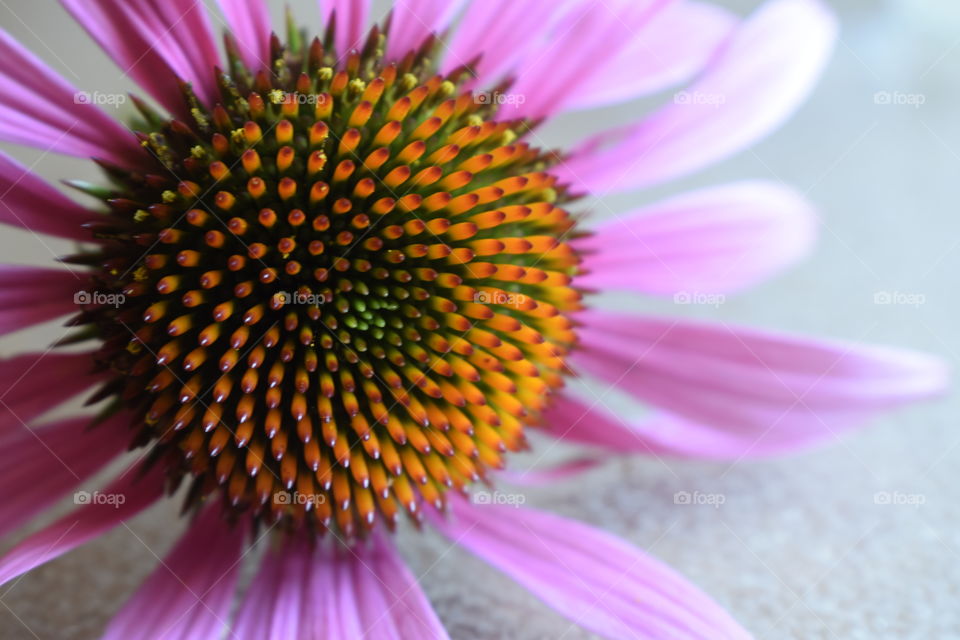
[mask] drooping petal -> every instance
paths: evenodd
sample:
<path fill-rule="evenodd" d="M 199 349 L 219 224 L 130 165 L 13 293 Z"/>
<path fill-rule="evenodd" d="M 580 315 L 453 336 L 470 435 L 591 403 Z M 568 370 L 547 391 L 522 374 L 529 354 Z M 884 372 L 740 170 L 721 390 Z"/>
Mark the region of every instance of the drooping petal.
<path fill-rule="evenodd" d="M 400 0 L 393 5 L 391 25 L 387 41 L 386 59 L 399 60 L 408 52 L 418 47 L 430 33 L 440 34 L 448 27 L 465 0 Z"/>
<path fill-rule="evenodd" d="M 654 16 L 649 22 L 618 55 L 596 61 L 597 68 L 573 97 L 569 108 L 582 109 L 600 107 L 637 98 L 687 81 L 703 68 L 737 24 L 735 15 L 721 7 L 698 1 L 682 1 L 671 4 Z"/>
<path fill-rule="evenodd" d="M 66 353 L 58 351 L 48 351 L 43 353 L 29 353 L 0 360 L 0 437 L 17 430 L 37 417 L 106 379 L 104 373 L 94 373 L 92 352 Z"/>
<path fill-rule="evenodd" d="M 62 316 L 79 311 L 74 301 L 75 293 L 82 289 L 87 279 L 78 277 L 65 270 L 11 265 L 0 265 L 0 336 L 8 333 Z"/>
<path fill-rule="evenodd" d="M 554 171 L 576 189 L 601 194 L 645 187 L 695 171 L 749 146 L 776 128 L 796 110 L 810 92 L 830 56 L 837 30 L 835 18 L 818 0 L 771 0 L 743 23 L 700 79 L 686 90 L 675 95 L 673 102 L 636 124 L 605 133 L 589 140 Z"/>
<path fill-rule="evenodd" d="M 173 113 L 182 114 L 185 109 L 179 85 L 180 80 L 189 82 L 200 98 L 210 104 L 216 96 L 214 68 L 221 63 L 204 5 L 193 0 L 145 0 L 136 4 L 122 0 L 101 0 L 97 2 L 78 0 L 61 0 L 62 4 L 114 61 L 124 74 L 132 78 L 161 104 Z"/>
<path fill-rule="evenodd" d="M 583 323 L 580 346 L 571 359 L 576 368 L 606 381 L 641 399 L 692 421 L 724 430 L 755 434 L 777 431 L 773 438 L 792 438 L 800 444 L 854 426 L 880 411 L 939 393 L 947 386 L 947 368 L 939 359 L 904 350 L 808 339 L 727 326 L 641 316 L 591 311 L 578 315 Z"/>
<path fill-rule="evenodd" d="M 544 46 L 532 51 L 527 59 L 520 61 L 514 69 L 515 81 L 509 90 L 515 101 L 501 108 L 503 118 L 524 117 L 534 119 L 543 118 L 567 108 L 586 84 L 601 68 L 596 62 L 616 57 L 636 40 L 637 36 L 655 16 L 674 0 L 609 0 L 605 2 L 585 2 L 571 3 L 568 11 L 559 21 Z M 558 57 L 563 60 L 563 64 L 557 64 Z"/>
<path fill-rule="evenodd" d="M 358 49 L 362 46 L 367 27 L 367 22 L 370 12 L 370 0 L 319 0 L 321 17 L 325 26 L 335 17 L 336 23 L 335 44 L 339 58 L 344 59 L 351 49 Z"/>
<path fill-rule="evenodd" d="M 775 274 L 806 256 L 813 247 L 817 226 L 816 214 L 799 194 L 785 187 L 770 183 L 744 182 L 689 193 L 606 221 L 590 236 L 576 241 L 577 248 L 587 253 L 583 265 L 588 273 L 577 280 L 579 286 L 603 290 L 614 289 L 661 295 L 681 295 L 734 292 L 750 286 Z"/>
<path fill-rule="evenodd" d="M 638 418 L 616 414 L 599 403 L 587 402 L 565 395 L 556 399 L 554 404 L 543 416 L 544 433 L 561 440 L 598 447 L 616 455 L 635 454 L 713 460 L 737 460 L 747 458 L 759 458 L 793 452 L 831 440 L 846 432 L 831 431 L 821 421 L 810 421 L 806 430 L 790 431 L 782 423 L 762 431 L 729 430 L 705 424 L 698 424 L 667 413 L 656 413 Z M 531 473 L 534 482 L 551 471 L 537 471 Z M 523 473 L 515 473 L 511 481 L 526 482 Z M 572 469 L 563 478 L 572 475 L 578 470 Z"/>
<path fill-rule="evenodd" d="M 141 165 L 146 158 L 134 134 L 90 101 L 88 94 L 79 91 L 4 31 L 0 29 L 0 140 L 81 157 L 95 157 L 119 164 Z M 0 219 L 5 219 L 6 211 L 0 210 Z"/>
<path fill-rule="evenodd" d="M 232 34 L 237 42 L 240 54 L 245 64 L 250 68 L 254 70 L 269 68 L 271 59 L 270 42 L 272 29 L 270 16 L 265 0 L 217 0 L 227 20 Z"/>
<path fill-rule="evenodd" d="M 318 544 L 302 539 L 289 540 L 281 547 L 266 552 L 246 598 L 240 609 L 233 632 L 238 640 L 257 639 L 284 640 L 288 638 L 313 638 L 317 640 L 338 640 L 342 638 L 375 638 L 383 640 L 444 640 L 448 637 L 412 575 L 397 554 L 390 540 L 377 533 L 364 544 L 349 548 L 334 541 Z"/>
<path fill-rule="evenodd" d="M 90 239 L 90 233 L 79 225 L 96 218 L 95 214 L 66 197 L 28 169 L 4 153 L 0 151 L 0 222 L 16 226 L 39 233 L 52 235 L 80 241 Z"/>
<path fill-rule="evenodd" d="M 0 503 L 0 536 L 5 535 L 50 506 L 121 453 L 129 443 L 128 424 L 129 416 L 122 414 L 91 429 L 92 416 L 73 418 L 31 429 L 25 426 L 0 436 L 0 489 L 5 497 Z"/>
<path fill-rule="evenodd" d="M 445 535 L 511 577 L 560 613 L 591 632 L 610 638 L 634 638 L 651 640 L 663 638 L 733 639 L 751 637 L 719 605 L 673 570 L 616 537 L 578 522 L 535 510 L 504 505 L 473 506 L 457 496 L 450 499 L 450 519 L 433 516 L 434 525 Z"/>
<path fill-rule="evenodd" d="M 141 475 L 138 471 L 139 467 L 130 469 L 85 504 L 42 530 L 28 537 L 0 558 L 0 585 L 5 583 L 71 550 L 108 531 L 122 522 L 133 517 L 160 497 L 164 487 L 164 471 L 158 464 L 148 473 Z"/>
<path fill-rule="evenodd" d="M 241 565 L 245 527 L 241 524 L 228 525 L 219 504 L 212 504 L 201 513 L 158 567 L 111 621 L 104 635 L 103 640 L 202 640 L 221 638 L 229 620 L 231 604 Z"/>
<path fill-rule="evenodd" d="M 565 7 L 571 3 L 567 0 L 527 0 L 520 2 L 513 0 L 487 0 L 483 2 L 470 2 L 463 18 L 450 38 L 445 49 L 441 70 L 446 73 L 467 64 L 477 77 L 476 84 L 481 87 L 492 86 L 495 82 L 514 68 L 520 60 L 533 57 L 535 51 L 547 46 L 547 35 L 565 12 Z"/>

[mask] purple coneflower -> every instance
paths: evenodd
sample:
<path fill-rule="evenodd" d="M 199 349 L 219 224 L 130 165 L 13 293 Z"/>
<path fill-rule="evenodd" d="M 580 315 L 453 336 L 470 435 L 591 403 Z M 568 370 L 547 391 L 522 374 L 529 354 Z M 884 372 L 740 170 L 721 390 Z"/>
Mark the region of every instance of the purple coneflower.
<path fill-rule="evenodd" d="M 589 293 L 612 290 L 674 296 L 724 294 L 764 279 L 806 254 L 814 235 L 814 215 L 801 197 L 783 186 L 744 182 L 680 196 L 590 228 L 570 213 L 578 197 L 645 187 L 685 174 L 749 145 L 781 122 L 806 95 L 830 53 L 835 27 L 832 17 L 814 0 L 773 0 L 744 22 L 703 2 L 652 0 L 482 1 L 398 0 L 385 24 L 369 28 L 365 0 L 323 1 L 324 35 L 311 39 L 293 24 L 277 37 L 261 0 L 220 0 L 229 25 L 222 56 L 207 14 L 194 0 L 62 0 L 72 15 L 161 108 L 134 99 L 139 115 L 129 126 L 117 122 L 5 34 L 0 35 L 0 139 L 96 160 L 106 172 L 103 186 L 70 183 L 98 203 L 75 203 L 5 155 L 0 156 L 1 221 L 85 244 L 65 260 L 86 275 L 82 289 L 68 271 L 5 265 L 0 272 L 0 330 L 4 333 L 73 313 L 69 332 L 56 348 L 3 361 L 0 533 L 9 532 L 59 500 L 130 447 L 144 452 L 132 467 L 78 509 L 20 543 L 0 560 L 1 583 L 87 542 L 179 488 L 189 526 L 162 564 L 110 623 L 106 638 L 443 638 L 447 636 L 388 535 L 402 514 L 436 529 L 508 574 L 579 625 L 608 637 L 737 638 L 748 635 L 720 607 L 668 568 L 605 532 L 533 509 L 471 504 L 461 493 L 503 466 L 506 453 L 524 448 L 528 426 L 562 439 L 627 452 L 735 458 L 784 451 L 834 435 L 881 410 L 937 392 L 946 377 L 939 362 L 909 352 L 805 340 L 735 328 L 588 309 Z M 625 101 L 687 82 L 694 83 L 651 116 L 561 152 L 543 150 L 537 127 L 559 113 Z M 560 391 L 572 367 L 664 410 L 643 422 L 626 420 Z M 236 615 L 232 603 L 244 550 L 268 535 L 272 541 Z M 40 421 L 47 410 L 92 389 L 98 416 Z"/>

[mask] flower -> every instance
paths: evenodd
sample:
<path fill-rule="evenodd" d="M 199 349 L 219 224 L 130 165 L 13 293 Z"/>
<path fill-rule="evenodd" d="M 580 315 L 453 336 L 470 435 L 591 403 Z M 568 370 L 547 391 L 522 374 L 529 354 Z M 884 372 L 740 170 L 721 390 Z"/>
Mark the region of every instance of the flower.
<path fill-rule="evenodd" d="M 725 611 L 674 572 L 605 532 L 536 510 L 467 500 L 458 493 L 502 467 L 506 453 L 523 448 L 531 426 L 563 440 L 627 451 L 734 458 L 785 451 L 830 437 L 879 411 L 939 391 L 946 377 L 940 362 L 918 354 L 596 310 L 583 295 L 605 289 L 674 297 L 679 302 L 730 293 L 770 276 L 805 255 L 814 237 L 814 213 L 800 196 L 780 185 L 740 183 L 677 197 L 589 229 L 571 211 L 578 197 L 646 187 L 688 173 L 744 147 L 775 127 L 805 97 L 830 53 L 833 18 L 814 0 L 773 0 L 744 22 L 701 2 L 489 1 L 462 4 L 435 0 L 398 0 L 387 23 L 367 29 L 368 4 L 360 0 L 322 2 L 326 35 L 310 40 L 291 25 L 284 40 L 272 35 L 266 8 L 259 0 L 221 0 L 229 30 L 221 57 L 205 10 L 193 1 L 62 0 L 74 17 L 163 110 L 136 99 L 135 134 L 99 108 L 126 97 L 80 93 L 5 34 L 0 37 L 0 139 L 97 160 L 110 180 L 105 186 L 70 183 L 98 203 L 81 206 L 5 155 L 0 156 L 0 220 L 26 229 L 86 243 L 65 260 L 83 273 L 9 265 L 0 269 L 0 329 L 3 333 L 74 313 L 58 349 L 9 358 L 3 368 L 0 533 L 7 533 L 75 489 L 132 445 L 143 456 L 102 491 L 75 493 L 78 509 L 21 542 L 0 559 L 0 581 L 4 583 L 116 526 L 180 487 L 190 524 L 172 551 L 108 626 L 107 638 L 272 637 L 447 637 L 386 532 L 405 513 L 482 557 L 585 628 L 606 637 L 747 637 Z M 565 111 L 602 106 L 686 84 L 672 102 L 636 124 L 594 137 L 566 152 L 544 151 L 537 125 Z M 664 410 L 646 421 L 625 421 L 560 389 L 572 367 Z M 230 613 L 242 558 L 255 542 L 272 538 L 236 617 Z M 47 410 L 92 389 L 98 416 L 46 420 Z"/>

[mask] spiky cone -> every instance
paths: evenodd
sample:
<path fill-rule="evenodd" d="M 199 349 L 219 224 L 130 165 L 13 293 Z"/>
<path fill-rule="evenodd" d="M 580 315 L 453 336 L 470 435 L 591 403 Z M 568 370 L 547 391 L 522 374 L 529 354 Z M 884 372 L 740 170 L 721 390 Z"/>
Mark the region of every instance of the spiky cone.
<path fill-rule="evenodd" d="M 252 74 L 232 55 L 230 73 L 218 73 L 221 102 L 208 112 L 184 85 L 191 121 L 166 121 L 143 105 L 143 142 L 167 171 L 144 175 L 109 168 L 117 189 L 103 196 L 110 213 L 90 225 L 101 249 L 70 260 L 94 266 L 97 292 L 123 293 L 122 305 L 89 307 L 75 321 L 104 342 L 96 360 L 117 375 L 99 394 L 135 410 L 136 444 L 151 447 L 147 464 L 168 465 L 174 485 L 189 478 L 188 509 L 219 495 L 233 510 L 254 512 L 257 521 L 361 535 L 382 518 L 391 528 L 403 510 L 418 519 L 424 502 L 442 508 L 446 490 L 463 488 L 504 463 L 504 453 L 525 447 L 524 429 L 535 423 L 564 374 L 564 356 L 577 340 L 567 313 L 579 307 L 580 294 L 570 286 L 579 258 L 565 241 L 576 223 L 561 206 L 570 196 L 549 172 L 552 157 L 517 139 L 528 123 L 495 120 L 496 107 L 457 87 L 463 74 L 432 75 L 429 44 L 397 65 L 380 63 L 381 36 L 374 30 L 362 52 L 353 52 L 339 71 L 319 40 L 289 52 L 274 38 L 274 74 Z"/>

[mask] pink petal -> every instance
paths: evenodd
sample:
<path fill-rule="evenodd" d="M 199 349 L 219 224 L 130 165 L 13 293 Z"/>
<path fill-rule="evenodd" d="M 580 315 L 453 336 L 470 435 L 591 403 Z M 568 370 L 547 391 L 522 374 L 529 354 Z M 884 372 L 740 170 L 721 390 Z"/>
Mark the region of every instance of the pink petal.
<path fill-rule="evenodd" d="M 393 60 L 402 59 L 408 52 L 417 48 L 431 33 L 440 34 L 447 28 L 463 4 L 465 0 L 399 0 L 393 6 L 390 30 L 388 35 L 386 57 Z"/>
<path fill-rule="evenodd" d="M 547 36 L 564 14 L 568 2 L 553 0 L 487 0 L 469 4 L 464 16 L 448 40 L 441 69 L 444 74 L 467 64 L 477 77 L 476 84 L 482 87 L 491 86 L 505 74 L 515 67 L 521 59 L 532 59 L 536 53 L 547 46 Z M 474 60 L 482 54 L 478 62 Z"/>
<path fill-rule="evenodd" d="M 614 59 L 635 42 L 638 34 L 673 0 L 607 0 L 603 2 L 586 1 L 570 3 L 569 10 L 556 25 L 545 46 L 533 51 L 527 59 L 520 62 L 513 70 L 516 80 L 508 92 L 523 101 L 513 105 L 509 103 L 500 110 L 504 118 L 525 117 L 535 119 L 550 116 L 568 107 L 594 75 L 603 72 L 604 66 L 596 64 L 600 60 Z"/>
<path fill-rule="evenodd" d="M 321 17 L 325 27 L 330 23 L 335 13 L 336 19 L 335 44 L 339 59 L 344 59 L 351 50 L 360 48 L 364 42 L 370 10 L 370 0 L 319 0 Z"/>
<path fill-rule="evenodd" d="M 588 141 L 555 171 L 560 177 L 580 189 L 599 194 L 645 187 L 693 172 L 751 145 L 775 129 L 793 113 L 809 94 L 830 56 L 837 29 L 835 18 L 818 0 L 770 0 L 740 27 L 702 77 L 685 91 L 677 94 L 673 102 L 637 124 L 605 133 Z"/>
<path fill-rule="evenodd" d="M 39 233 L 54 235 L 83 242 L 90 239 L 90 233 L 79 225 L 96 219 L 97 215 L 66 197 L 28 169 L 0 151 L 0 222 L 16 226 Z"/>
<path fill-rule="evenodd" d="M 4 31 L 0 29 L 0 140 L 82 157 L 95 157 L 119 164 L 143 165 L 147 158 L 133 133 L 105 113 L 99 107 L 84 101 L 84 95 Z"/>
<path fill-rule="evenodd" d="M 583 264 L 588 274 L 577 278 L 578 286 L 603 290 L 614 289 L 673 296 L 738 291 L 770 277 L 809 254 L 816 238 L 817 218 L 808 203 L 794 191 L 772 183 L 744 182 L 694 192 L 604 221 L 594 235 L 576 241 L 577 249 L 590 252 Z"/>
<path fill-rule="evenodd" d="M 105 464 L 124 451 L 130 440 L 128 436 L 128 415 L 122 414 L 91 428 L 92 416 L 73 418 L 31 429 L 24 426 L 0 437 L 0 489 L 5 497 L 0 504 L 0 536 L 5 535 L 56 502 L 72 489 L 102 468 Z"/>
<path fill-rule="evenodd" d="M 580 333 L 582 344 L 571 359 L 577 368 L 617 386 L 637 398 L 663 408 L 696 423 L 707 424 L 719 430 L 756 435 L 775 431 L 774 439 L 790 438 L 799 444 L 840 432 L 881 411 L 942 392 L 948 381 L 946 366 L 939 359 L 904 350 L 799 338 L 727 326 L 623 314 L 588 312 L 578 315 L 584 326 Z"/>
<path fill-rule="evenodd" d="M 245 64 L 250 68 L 254 70 L 269 68 L 271 57 L 270 42 L 272 29 L 270 16 L 265 0 L 218 0 L 220 7 L 226 18 L 231 32 L 237 42 L 239 52 Z"/>
<path fill-rule="evenodd" d="M 133 517 L 160 497 L 163 493 L 164 479 L 162 467 L 157 466 L 145 475 L 139 475 L 139 463 L 136 468 L 130 469 L 99 493 L 101 499 L 91 501 L 24 540 L 0 558 L 0 584 L 4 584 L 36 567 L 56 558 L 65 553 L 108 531 L 122 522 Z"/>
<path fill-rule="evenodd" d="M 670 568 L 616 537 L 578 522 L 535 510 L 502 505 L 474 506 L 457 496 L 450 499 L 451 519 L 433 518 L 434 524 L 445 535 L 511 577 L 560 613 L 591 632 L 610 638 L 641 638 L 651 640 L 663 638 L 729 639 L 751 637 L 720 606 Z"/>
<path fill-rule="evenodd" d="M 104 373 L 93 373 L 93 356 L 92 352 L 68 353 L 57 351 L 48 351 L 44 353 L 30 353 L 0 360 L 0 439 L 36 418 L 107 378 Z"/>
<path fill-rule="evenodd" d="M 747 458 L 759 458 L 787 453 L 825 442 L 837 437 L 838 433 L 829 430 L 822 422 L 812 420 L 805 431 L 792 432 L 778 425 L 762 432 L 737 431 L 696 423 L 665 413 L 658 413 L 637 418 L 629 416 L 616 415 L 597 402 L 587 402 L 565 395 L 556 399 L 552 407 L 543 415 L 543 426 L 548 435 L 568 442 L 599 447 L 617 455 L 636 454 L 714 460 L 737 460 Z M 576 475 L 576 470 L 572 469 L 562 479 Z M 524 474 L 519 474 L 519 482 L 525 482 Z M 539 479 L 538 472 L 534 472 L 533 480 Z"/>
<path fill-rule="evenodd" d="M 0 265 L 0 335 L 12 332 L 65 315 L 78 312 L 80 308 L 74 303 L 74 294 L 86 288 L 87 278 L 82 279 L 65 270 L 8 265 Z"/>
<path fill-rule="evenodd" d="M 599 61 L 596 70 L 572 99 L 570 107 L 579 109 L 600 107 L 630 100 L 685 82 L 702 69 L 739 22 L 732 13 L 720 7 L 702 2 L 682 1 L 671 4 L 653 18 L 618 55 Z"/>
<path fill-rule="evenodd" d="M 113 619 L 103 636 L 104 640 L 204 640 L 221 637 L 226 627 L 239 572 L 244 544 L 244 522 L 231 525 L 226 522 L 219 503 L 206 508 L 189 527 L 175 547 Z"/>
<path fill-rule="evenodd" d="M 189 82 L 202 100 L 212 103 L 217 95 L 214 70 L 221 63 L 203 4 L 190 0 L 146 0 L 136 3 L 119 0 L 100 0 L 96 2 L 81 0 L 61 0 L 62 4 L 125 73 L 132 78 L 161 104 L 173 113 L 180 114 L 186 111 L 179 85 L 179 80 Z"/>
<path fill-rule="evenodd" d="M 376 638 L 380 640 L 444 640 L 448 638 L 413 576 L 396 553 L 392 541 L 377 533 L 365 544 L 349 548 L 336 541 L 326 541 L 316 544 L 301 538 L 287 539 L 282 547 L 267 550 L 232 631 L 238 640 L 304 638 L 338 640 L 342 638 Z"/>
<path fill-rule="evenodd" d="M 496 477 L 501 478 L 510 483 L 525 486 L 545 486 L 575 478 L 602 465 L 609 460 L 605 457 L 591 457 L 583 456 L 542 467 L 538 467 L 525 470 L 506 470 L 498 472 Z M 546 432 L 550 435 L 555 435 L 558 439 L 563 437 L 559 429 L 555 430 L 551 428 L 553 425 L 552 421 L 546 424 Z M 593 431 L 588 428 L 584 431 Z"/>

